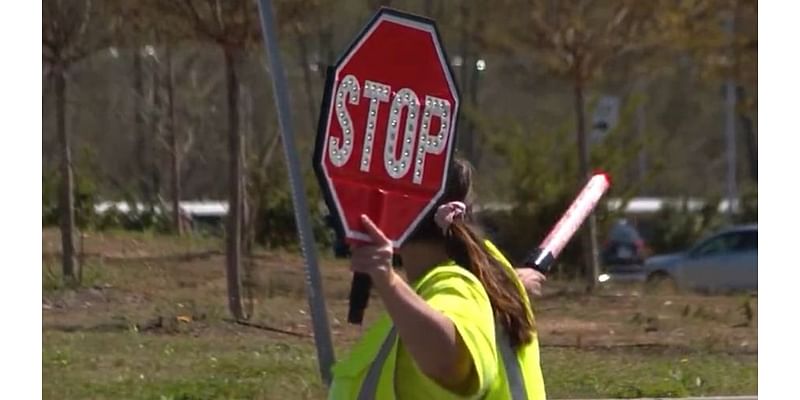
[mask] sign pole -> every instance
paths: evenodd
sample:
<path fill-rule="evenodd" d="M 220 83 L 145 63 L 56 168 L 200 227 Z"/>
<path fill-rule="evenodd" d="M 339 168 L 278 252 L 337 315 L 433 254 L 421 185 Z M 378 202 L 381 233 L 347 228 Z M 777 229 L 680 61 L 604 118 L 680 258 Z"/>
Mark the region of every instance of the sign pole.
<path fill-rule="evenodd" d="M 286 77 L 283 67 L 277 42 L 272 4 L 270 0 L 258 0 L 262 30 L 268 59 L 284 149 L 289 171 L 295 216 L 302 250 L 304 255 L 308 301 L 312 316 L 314 336 L 316 346 L 320 372 L 323 382 L 328 386 L 331 382 L 331 367 L 334 361 L 334 354 L 324 300 L 313 232 L 311 228 L 308 203 L 300 169 L 299 159 L 296 150 Z"/>

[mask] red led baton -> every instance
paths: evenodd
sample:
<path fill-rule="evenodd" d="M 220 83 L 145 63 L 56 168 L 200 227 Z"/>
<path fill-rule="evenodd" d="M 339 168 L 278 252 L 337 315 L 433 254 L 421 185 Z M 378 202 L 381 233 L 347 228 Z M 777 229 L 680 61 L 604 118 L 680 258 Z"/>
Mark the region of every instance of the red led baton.
<path fill-rule="evenodd" d="M 543 273 L 548 272 L 555 260 L 583 222 L 595 207 L 597 203 L 610 186 L 610 179 L 604 172 L 593 175 L 561 218 L 537 249 L 532 252 L 524 261 L 523 266 L 533 268 Z"/>

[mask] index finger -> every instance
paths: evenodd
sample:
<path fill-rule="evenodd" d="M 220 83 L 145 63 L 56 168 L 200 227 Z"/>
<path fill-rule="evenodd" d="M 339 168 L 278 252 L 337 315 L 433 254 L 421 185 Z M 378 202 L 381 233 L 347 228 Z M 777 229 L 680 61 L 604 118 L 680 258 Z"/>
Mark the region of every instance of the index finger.
<path fill-rule="evenodd" d="M 380 229 L 373 222 L 367 215 L 363 214 L 361 216 L 361 220 L 366 229 L 367 232 L 372 239 L 374 243 L 379 244 L 391 244 L 391 242 Z"/>

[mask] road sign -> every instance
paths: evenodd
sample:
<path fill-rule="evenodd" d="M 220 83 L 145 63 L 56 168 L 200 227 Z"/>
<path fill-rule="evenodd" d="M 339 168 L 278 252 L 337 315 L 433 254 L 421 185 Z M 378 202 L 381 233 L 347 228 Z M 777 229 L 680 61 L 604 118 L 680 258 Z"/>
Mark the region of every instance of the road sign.
<path fill-rule="evenodd" d="M 602 96 L 599 100 L 594 112 L 592 120 L 592 130 L 590 134 L 590 142 L 595 143 L 602 141 L 609 132 L 615 128 L 618 122 L 619 106 L 620 98 L 613 96 Z"/>
<path fill-rule="evenodd" d="M 449 161 L 454 148 L 456 115 L 459 107 L 459 95 L 439 35 L 432 20 L 382 8 L 371 20 L 335 65 L 329 69 L 315 152 L 315 170 L 341 234 L 350 241 L 369 240 L 362 230 L 360 215 L 366 213 L 398 248 L 443 194 Z"/>

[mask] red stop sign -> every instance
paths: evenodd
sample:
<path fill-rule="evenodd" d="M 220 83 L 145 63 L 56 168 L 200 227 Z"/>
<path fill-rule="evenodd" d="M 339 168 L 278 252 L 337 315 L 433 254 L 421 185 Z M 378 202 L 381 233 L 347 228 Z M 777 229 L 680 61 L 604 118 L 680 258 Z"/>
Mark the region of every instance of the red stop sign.
<path fill-rule="evenodd" d="M 338 221 L 340 232 L 351 240 L 368 240 L 360 221 L 360 214 L 367 214 L 398 248 L 443 194 L 449 163 L 454 147 L 456 117 L 459 105 L 459 98 L 451 70 L 433 21 L 383 8 L 372 19 L 337 63 L 329 72 L 315 152 L 315 168 L 329 208 Z"/>

